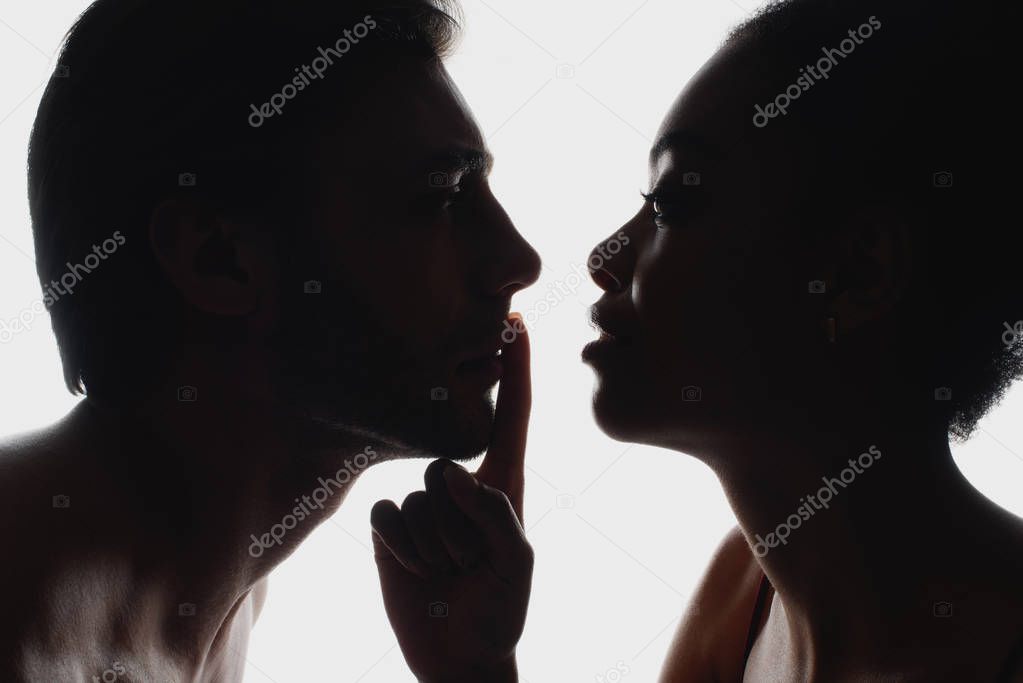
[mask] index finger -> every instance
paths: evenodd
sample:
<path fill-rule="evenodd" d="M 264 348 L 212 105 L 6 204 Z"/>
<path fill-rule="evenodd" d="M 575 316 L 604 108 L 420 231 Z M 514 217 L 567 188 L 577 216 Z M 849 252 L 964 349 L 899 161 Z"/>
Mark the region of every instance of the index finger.
<path fill-rule="evenodd" d="M 500 490 L 506 494 L 520 522 L 523 520 L 524 476 L 524 460 L 531 403 L 530 350 L 528 333 L 520 314 L 514 313 L 509 316 L 509 323 L 515 333 L 514 339 L 503 347 L 502 353 L 503 373 L 499 389 L 493 427 L 488 451 L 476 474 L 477 478 L 484 483 Z"/>

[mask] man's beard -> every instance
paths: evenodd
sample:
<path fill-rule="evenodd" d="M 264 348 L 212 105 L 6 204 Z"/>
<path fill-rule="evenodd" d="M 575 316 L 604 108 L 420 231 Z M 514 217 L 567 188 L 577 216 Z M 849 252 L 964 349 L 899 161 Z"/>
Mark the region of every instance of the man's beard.
<path fill-rule="evenodd" d="M 353 292 L 338 292 L 336 282 L 319 294 L 283 292 L 280 327 L 270 341 L 274 356 L 279 360 L 273 371 L 273 388 L 281 402 L 310 429 L 311 435 L 328 443 L 364 437 L 368 445 L 380 445 L 396 455 L 407 457 L 444 457 L 463 461 L 481 454 L 488 444 L 494 416 L 494 404 L 490 395 L 464 396 L 448 390 L 450 378 L 442 349 L 429 354 L 387 332 L 366 312 Z"/>

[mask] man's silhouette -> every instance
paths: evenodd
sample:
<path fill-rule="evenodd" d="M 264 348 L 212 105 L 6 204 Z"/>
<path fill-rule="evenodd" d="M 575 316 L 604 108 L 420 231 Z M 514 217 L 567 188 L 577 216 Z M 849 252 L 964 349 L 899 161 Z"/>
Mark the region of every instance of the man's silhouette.
<path fill-rule="evenodd" d="M 68 35 L 57 73 L 45 91 L 31 139 L 29 188 L 39 276 L 49 306 L 69 389 L 86 397 L 67 417 L 51 427 L 0 444 L 0 494 L 7 507 L 0 624 L 0 680 L 90 680 L 116 674 L 120 681 L 240 681 L 249 632 L 266 594 L 265 576 L 342 502 L 350 484 L 370 465 L 398 457 L 437 455 L 464 460 L 490 445 L 495 410 L 489 392 L 505 372 L 512 387 L 494 436 L 503 442 L 478 493 L 434 491 L 430 500 L 451 503 L 488 528 L 518 529 L 503 487 L 521 510 L 521 487 L 517 482 L 529 401 L 525 338 L 503 362 L 499 355 L 511 295 L 537 279 L 539 257 L 521 238 L 486 184 L 491 158 L 471 114 L 440 62 L 458 31 L 452 8 L 424 0 L 272 3 L 98 1 L 87 10 Z M 491 666 L 507 675 L 521 623 L 497 662 L 463 657 L 445 680 L 471 680 Z M 518 589 L 528 591 L 531 557 L 520 536 L 513 540 Z M 409 661 L 425 681 L 437 678 L 430 662 Z M 398 633 L 406 655 L 418 656 L 413 633 Z"/>

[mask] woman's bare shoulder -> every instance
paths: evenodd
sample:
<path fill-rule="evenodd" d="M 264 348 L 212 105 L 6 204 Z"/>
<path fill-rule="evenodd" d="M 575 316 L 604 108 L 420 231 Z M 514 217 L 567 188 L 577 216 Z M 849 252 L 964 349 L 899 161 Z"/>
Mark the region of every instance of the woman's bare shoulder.
<path fill-rule="evenodd" d="M 734 680 L 739 676 L 750 619 L 753 612 L 762 575 L 760 567 L 739 527 L 734 527 L 726 535 L 715 553 L 689 603 L 667 654 L 660 678 L 661 683 L 685 683 L 710 680 Z"/>

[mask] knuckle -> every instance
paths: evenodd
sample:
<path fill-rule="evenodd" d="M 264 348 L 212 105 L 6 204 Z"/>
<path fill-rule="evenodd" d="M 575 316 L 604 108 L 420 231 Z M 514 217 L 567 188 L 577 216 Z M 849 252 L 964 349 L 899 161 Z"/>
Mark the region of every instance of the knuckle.
<path fill-rule="evenodd" d="M 413 513 L 418 510 L 422 509 L 423 506 L 428 505 L 428 496 L 425 491 L 414 491 L 406 496 L 402 504 L 401 509 L 402 513 Z"/>
<path fill-rule="evenodd" d="M 480 484 L 479 497 L 482 505 L 486 506 L 488 510 L 495 512 L 501 511 L 504 508 L 511 509 L 510 501 L 503 491 L 485 484 Z"/>
<path fill-rule="evenodd" d="M 531 544 L 527 541 L 523 541 L 520 551 L 520 555 L 523 563 L 530 568 L 534 567 L 535 559 L 535 551 Z"/>

